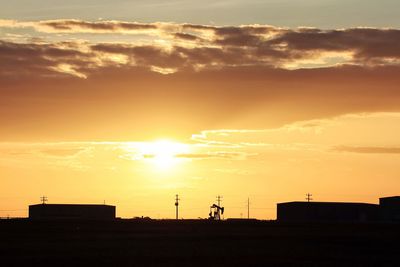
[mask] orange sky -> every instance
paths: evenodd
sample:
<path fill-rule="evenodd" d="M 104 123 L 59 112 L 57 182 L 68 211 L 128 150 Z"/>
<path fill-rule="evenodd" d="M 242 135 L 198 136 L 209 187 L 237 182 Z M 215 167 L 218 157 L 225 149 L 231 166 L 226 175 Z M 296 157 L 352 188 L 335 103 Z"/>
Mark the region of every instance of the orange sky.
<path fill-rule="evenodd" d="M 38 202 L 40 196 L 46 195 L 51 203 L 106 203 L 117 205 L 117 215 L 122 217 L 147 216 L 154 218 L 174 218 L 174 196 L 179 193 L 181 200 L 181 216 L 185 218 L 206 217 L 216 195 L 222 195 L 227 217 L 246 216 L 246 200 L 250 197 L 252 218 L 275 219 L 275 204 L 282 201 L 303 200 L 309 191 L 318 201 L 345 201 L 376 202 L 380 196 L 399 195 L 400 127 L 400 31 L 396 29 L 355 27 L 335 30 L 323 30 L 316 28 L 288 28 L 263 25 L 223 26 L 174 23 L 143 23 L 127 21 L 45 20 L 8 20 L 0 20 L 0 169 L 2 185 L 0 189 L 0 216 L 27 216 L 27 205 Z"/>

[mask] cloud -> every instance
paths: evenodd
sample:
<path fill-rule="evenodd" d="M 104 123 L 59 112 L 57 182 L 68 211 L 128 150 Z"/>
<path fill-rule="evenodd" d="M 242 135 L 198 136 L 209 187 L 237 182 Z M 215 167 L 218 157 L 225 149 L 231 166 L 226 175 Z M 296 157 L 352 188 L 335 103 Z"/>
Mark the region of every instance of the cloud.
<path fill-rule="evenodd" d="M 191 153 L 179 154 L 175 155 L 176 158 L 191 159 L 220 159 L 239 160 L 243 160 L 250 156 L 255 156 L 258 154 L 252 154 L 243 152 L 239 152 L 219 151 L 215 151 L 217 152 L 199 153 Z"/>
<path fill-rule="evenodd" d="M 199 153 L 182 153 L 174 155 L 173 156 L 174 158 L 181 159 L 199 160 L 212 159 L 218 159 L 239 160 L 244 160 L 248 158 L 246 157 L 253 156 L 257 155 L 253 153 L 253 154 L 242 152 L 219 151 L 213 151 L 215 152 Z M 130 160 L 153 159 L 157 157 L 157 155 L 153 154 L 142 154 L 138 152 L 136 153 L 131 153 L 127 155 L 122 155 L 121 158 Z"/>
<path fill-rule="evenodd" d="M 303 153 L 310 152 L 331 153 L 344 152 L 364 154 L 400 154 L 400 149 L 397 136 L 400 132 L 399 121 L 400 123 L 400 113 L 365 113 L 344 115 L 327 119 L 316 120 L 300 121 L 285 125 L 281 127 L 260 130 L 244 129 L 231 129 L 205 130 L 198 134 L 192 135 L 192 140 L 208 147 L 218 147 L 222 144 L 230 144 L 225 147 L 236 148 L 248 151 L 263 151 L 263 153 L 299 152 Z M 347 145 L 335 146 L 338 142 Z"/>
<path fill-rule="evenodd" d="M 20 143 L 22 142 L 14 143 L 6 143 L 2 142 L 0 145 L 0 153 L 7 156 L 25 156 L 44 157 L 67 158 L 74 158 L 78 156 L 83 153 L 89 153 L 94 143 L 86 142 L 59 142 L 37 143 Z M 100 146 L 100 143 L 96 144 Z"/>
<path fill-rule="evenodd" d="M 106 32 L 121 33 L 141 31 L 145 31 L 157 29 L 157 25 L 153 24 L 140 23 L 134 22 L 108 21 L 101 21 L 91 22 L 79 20 L 51 20 L 49 21 L 41 21 L 34 25 L 39 28 L 42 27 L 58 32 L 102 32 L 100 33 Z"/>
<path fill-rule="evenodd" d="M 343 152 L 359 153 L 366 154 L 400 154 L 400 147 L 366 147 L 346 146 L 338 146 L 333 149 L 334 151 Z"/>
<path fill-rule="evenodd" d="M 298 121 L 328 118 L 350 113 L 373 112 L 399 112 L 400 91 L 397 87 L 400 83 L 399 46 L 399 30 L 363 28 L 325 30 L 304 28 L 290 29 L 265 25 L 219 26 L 165 23 L 144 23 L 113 21 L 85 21 L 67 20 L 26 22 L 3 20 L 0 24 L 4 33 L 18 27 L 32 28 L 41 31 L 49 31 L 44 39 L 29 39 L 14 41 L 0 40 L 0 122 L 2 126 L 0 137 L 4 140 L 24 140 L 30 131 L 31 139 L 65 140 L 71 138 L 75 140 L 122 140 L 141 139 L 162 134 L 178 138 L 186 138 L 205 129 L 240 129 L 261 130 L 280 127 Z M 237 142 L 215 139 L 202 141 L 199 135 L 196 141 L 209 145 L 224 147 L 238 146 Z M 304 131 L 318 132 L 321 128 L 316 120 L 300 127 Z M 73 38 L 84 38 L 86 34 L 73 35 L 81 30 L 101 34 L 101 38 L 78 40 Z M 126 36 L 125 31 L 141 35 L 127 40 L 120 40 L 117 36 Z M 24 31 L 24 36 L 29 33 L 34 37 L 39 37 L 35 32 Z M 69 31 L 61 37 L 54 31 Z M 267 140 L 261 142 L 244 141 L 243 143 L 271 143 Z"/>
<path fill-rule="evenodd" d="M 154 160 L 158 161 L 158 155 L 153 153 L 148 153 L 142 149 L 149 145 L 155 145 L 151 142 L 53 142 L 45 142 L 41 143 L 29 142 L 9 142 L 11 143 L 0 142 L 0 163 L 4 161 L 17 163 L 21 161 L 28 160 L 44 166 L 53 166 L 57 167 L 66 166 L 78 169 L 85 170 L 89 168 L 106 168 L 117 165 L 120 166 L 126 163 L 125 161 L 133 161 L 137 162 L 149 160 Z M 210 148 L 199 148 L 192 144 L 186 144 L 180 143 L 187 148 L 189 152 L 171 154 L 171 158 L 178 160 L 186 160 L 190 161 L 205 160 L 227 160 L 229 161 L 246 160 L 252 157 L 258 156 L 258 152 L 251 152 L 231 150 L 224 151 L 218 150 L 210 150 Z"/>
<path fill-rule="evenodd" d="M 118 43 L 118 38 L 113 37 L 112 42 L 100 42 L 89 45 L 81 44 L 82 48 L 76 47 L 75 52 L 82 52 L 91 58 L 91 62 L 78 62 L 84 64 L 92 70 L 104 66 L 105 57 L 112 61 L 110 54 L 116 54 L 129 59 L 124 61 L 124 65 L 145 67 L 163 73 L 162 68 L 179 71 L 188 69 L 221 68 L 232 66 L 268 66 L 274 68 L 285 68 L 289 69 L 326 67 L 341 64 L 352 64 L 363 66 L 400 65 L 400 29 L 355 28 L 332 30 L 324 30 L 313 28 L 299 28 L 295 29 L 281 28 L 268 25 L 216 26 L 169 23 L 145 23 L 118 21 L 49 20 L 37 21 L 24 21 L 0 20 L 0 27 L 7 28 L 14 28 L 21 27 L 34 29 L 38 32 L 80 34 L 85 33 L 108 34 L 132 34 L 144 36 L 147 42 L 140 39 L 127 43 L 122 42 Z M 47 45 L 56 48 L 61 44 L 37 44 L 28 43 L 19 45 L 22 54 L 25 46 L 29 46 L 35 52 L 45 50 Z M 86 77 L 85 73 L 76 70 L 65 72 L 80 77 Z M 15 44 L 2 42 L 2 46 L 18 46 Z M 48 54 L 51 60 L 50 65 L 55 60 Z M 53 70 L 60 72 L 60 68 L 53 68 Z M 68 42 L 63 42 L 64 46 L 68 46 Z M 83 54 L 79 59 L 84 60 Z M 63 65 L 67 62 L 58 62 Z"/>
<path fill-rule="evenodd" d="M 37 151 L 40 152 L 42 154 L 57 157 L 73 157 L 77 155 L 79 153 L 87 150 L 87 148 L 54 148 L 52 149 L 44 149 Z"/>
<path fill-rule="evenodd" d="M 305 52 L 310 51 L 333 51 L 337 52 L 348 51 L 353 52 L 355 60 L 363 60 L 367 61 L 376 58 L 398 58 L 400 55 L 400 47 L 399 43 L 400 37 L 400 30 L 394 29 L 357 28 L 350 28 L 352 29 L 332 30 L 306 29 L 301 29 L 294 31 L 287 31 L 280 36 L 267 42 L 271 45 L 285 45 L 288 50 Z"/>
<path fill-rule="evenodd" d="M 254 174 L 253 172 L 246 170 L 232 168 L 229 168 L 225 169 L 216 169 L 213 171 L 220 173 L 234 175 L 238 175 L 245 176 L 249 175 Z"/>
<path fill-rule="evenodd" d="M 174 37 L 178 39 L 181 39 L 187 41 L 201 41 L 202 39 L 194 35 L 186 33 L 178 32 L 174 34 Z"/>
<path fill-rule="evenodd" d="M 0 121 L 2 126 L 1 139 L 9 141 L 23 140 L 29 135 L 30 140 L 41 140 L 46 137 L 52 140 L 89 140 L 93 138 L 97 140 L 142 140 L 162 135 L 182 140 L 205 129 L 241 129 L 260 130 L 279 127 L 298 121 L 335 117 L 343 114 L 369 112 L 393 112 L 400 111 L 400 93 L 398 89 L 400 68 L 394 66 L 370 68 L 351 66 L 318 69 L 296 70 L 284 70 L 265 67 L 228 67 L 221 69 L 210 69 L 199 71 L 183 70 L 167 75 L 161 75 L 143 67 L 105 66 L 100 69 L 93 69 L 90 63 L 74 64 L 74 69 L 86 75 L 87 79 L 81 79 L 70 74 L 54 72 L 47 69 L 41 59 L 31 62 L 26 56 L 27 70 L 21 62 L 19 70 L 11 70 L 4 61 L 0 61 L 10 73 L 7 78 L 1 78 Z M 300 129 L 316 132 L 320 129 L 314 122 Z M 210 141 L 220 141 L 220 146 L 230 146 L 229 141 L 214 139 Z M 37 73 L 47 74 L 45 79 Z M 31 69 L 29 64 L 36 65 Z M 268 139 L 262 143 L 270 143 Z"/>
<path fill-rule="evenodd" d="M 0 39 L 0 77 L 14 77 L 35 76 L 39 75 L 44 77 L 54 75 L 60 75 L 65 74 L 83 77 L 83 75 L 78 70 L 82 68 L 88 67 L 95 63 L 95 59 L 93 54 L 89 52 L 85 52 L 79 48 L 76 47 L 74 43 L 61 43 L 57 44 L 37 43 L 17 43 L 2 41 Z"/>
<path fill-rule="evenodd" d="M 32 21 L 2 20 L 0 20 L 0 27 L 11 28 L 33 28 L 39 32 L 54 33 L 133 33 L 150 31 L 155 30 L 160 26 L 156 24 L 118 21 L 95 21 L 95 22 L 72 19 L 58 19 L 56 20 Z"/>

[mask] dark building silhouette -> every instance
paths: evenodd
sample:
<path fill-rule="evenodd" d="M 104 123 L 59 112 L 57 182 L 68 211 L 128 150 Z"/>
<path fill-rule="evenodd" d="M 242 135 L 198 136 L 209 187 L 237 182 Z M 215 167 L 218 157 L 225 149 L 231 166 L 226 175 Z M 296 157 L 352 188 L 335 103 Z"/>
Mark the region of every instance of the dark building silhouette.
<path fill-rule="evenodd" d="M 38 220 L 55 219 L 66 219 L 89 220 L 111 220 L 115 219 L 116 213 L 116 207 L 108 205 L 79 204 L 39 204 L 35 205 L 29 205 L 29 218 Z"/>
<path fill-rule="evenodd" d="M 332 202 L 288 202 L 286 203 L 281 203 L 277 204 L 277 220 L 282 221 L 305 222 L 309 221 L 322 222 L 359 222 L 376 221 L 379 217 L 379 206 L 374 204 L 358 203 Z"/>
<path fill-rule="evenodd" d="M 400 196 L 395 196 L 391 197 L 384 197 L 379 199 L 380 213 L 381 220 L 386 221 L 400 222 Z"/>
<path fill-rule="evenodd" d="M 400 222 L 400 196 L 395 196 L 391 197 L 379 198 L 379 205 L 375 204 L 363 203 L 331 202 L 295 202 L 277 203 L 277 221 L 290 222 L 375 222 L 379 221 L 392 222 Z"/>

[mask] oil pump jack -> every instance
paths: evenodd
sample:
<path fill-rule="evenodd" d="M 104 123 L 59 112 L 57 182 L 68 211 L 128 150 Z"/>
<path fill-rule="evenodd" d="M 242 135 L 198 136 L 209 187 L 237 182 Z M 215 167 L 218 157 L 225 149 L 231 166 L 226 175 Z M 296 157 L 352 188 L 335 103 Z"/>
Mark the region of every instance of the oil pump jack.
<path fill-rule="evenodd" d="M 209 220 L 221 220 L 221 215 L 223 215 L 224 211 L 224 207 L 221 207 L 215 204 L 211 205 L 213 206 L 210 206 Z"/>

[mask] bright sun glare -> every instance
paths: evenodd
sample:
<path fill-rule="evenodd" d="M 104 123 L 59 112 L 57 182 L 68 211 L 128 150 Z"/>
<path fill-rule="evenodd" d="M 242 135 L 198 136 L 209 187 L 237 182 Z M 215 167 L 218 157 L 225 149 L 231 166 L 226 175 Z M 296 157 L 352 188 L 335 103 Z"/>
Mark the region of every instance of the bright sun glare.
<path fill-rule="evenodd" d="M 165 140 L 158 140 L 160 141 L 149 142 L 142 144 L 140 150 L 144 158 L 150 161 L 155 164 L 158 168 L 162 169 L 166 169 L 170 168 L 183 159 L 178 158 L 177 155 L 187 153 L 188 151 L 188 146 L 184 144 L 176 142 Z"/>

